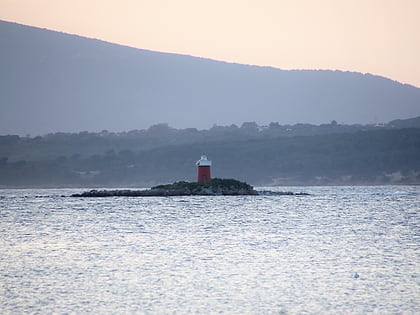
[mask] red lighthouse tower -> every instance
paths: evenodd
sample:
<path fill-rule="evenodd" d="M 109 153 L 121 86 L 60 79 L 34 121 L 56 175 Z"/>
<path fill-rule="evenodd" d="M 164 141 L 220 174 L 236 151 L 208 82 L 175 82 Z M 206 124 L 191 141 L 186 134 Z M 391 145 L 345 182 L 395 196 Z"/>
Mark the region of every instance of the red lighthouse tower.
<path fill-rule="evenodd" d="M 202 155 L 200 160 L 196 162 L 197 168 L 197 180 L 199 183 L 203 183 L 208 182 L 211 180 L 211 170 L 210 172 L 211 166 L 211 161 L 207 159 L 206 155 Z"/>

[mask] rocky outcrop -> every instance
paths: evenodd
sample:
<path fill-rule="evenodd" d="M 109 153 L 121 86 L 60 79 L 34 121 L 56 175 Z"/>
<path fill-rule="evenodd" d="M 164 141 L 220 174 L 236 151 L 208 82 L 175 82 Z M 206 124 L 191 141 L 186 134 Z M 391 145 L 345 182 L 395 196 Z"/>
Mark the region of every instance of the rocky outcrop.
<path fill-rule="evenodd" d="M 296 196 L 306 196 L 310 195 L 310 194 L 303 192 L 296 192 L 298 193 L 288 191 L 284 192 L 285 191 L 269 191 L 265 190 L 263 191 L 258 191 L 258 195 L 269 196 L 291 196 L 289 195 Z"/>
<path fill-rule="evenodd" d="M 254 190 L 252 186 L 246 183 L 231 179 L 220 179 L 216 178 L 206 183 L 187 182 L 182 181 L 171 184 L 155 186 L 147 190 L 93 190 L 81 193 L 82 194 L 73 194 L 72 197 L 102 197 L 121 196 L 136 197 L 159 196 L 208 196 L 231 195 L 258 195 L 258 192 Z"/>
<path fill-rule="evenodd" d="M 182 181 L 171 184 L 156 186 L 146 190 L 92 190 L 78 194 L 70 195 L 73 197 L 114 197 L 122 196 L 127 197 L 180 196 L 224 196 L 247 195 L 278 196 L 289 195 L 300 196 L 309 194 L 303 192 L 297 193 L 291 192 L 261 191 L 257 191 L 249 184 L 232 179 L 220 179 L 216 178 L 206 183 L 188 182 Z"/>

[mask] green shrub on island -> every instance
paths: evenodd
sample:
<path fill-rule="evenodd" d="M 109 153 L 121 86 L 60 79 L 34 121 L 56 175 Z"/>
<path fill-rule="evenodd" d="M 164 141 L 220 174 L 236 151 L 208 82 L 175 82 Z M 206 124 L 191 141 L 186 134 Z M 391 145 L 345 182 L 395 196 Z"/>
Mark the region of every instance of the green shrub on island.
<path fill-rule="evenodd" d="M 191 189 L 195 189 L 200 187 L 213 188 L 217 188 L 219 187 L 224 188 L 249 189 L 253 189 L 253 187 L 247 183 L 232 179 L 225 179 L 215 178 L 210 181 L 204 183 L 194 182 L 179 181 L 172 184 L 165 184 L 152 187 L 151 189 L 182 189 L 186 188 Z"/>
<path fill-rule="evenodd" d="M 167 191 L 178 192 L 182 194 L 203 195 L 257 195 L 258 193 L 254 190 L 252 186 L 244 182 L 232 179 L 225 179 L 215 178 L 210 181 L 204 183 L 192 182 L 180 181 L 172 184 L 168 184 L 155 186 L 150 189 L 153 191 Z"/>

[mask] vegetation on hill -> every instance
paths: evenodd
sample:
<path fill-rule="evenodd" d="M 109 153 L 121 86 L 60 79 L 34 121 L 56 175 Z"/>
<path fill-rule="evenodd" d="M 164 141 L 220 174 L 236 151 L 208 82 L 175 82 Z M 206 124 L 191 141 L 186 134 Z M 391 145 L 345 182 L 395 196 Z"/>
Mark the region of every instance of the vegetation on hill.
<path fill-rule="evenodd" d="M 163 147 L 214 142 L 230 142 L 254 140 L 263 140 L 287 137 L 310 136 L 335 134 L 354 133 L 365 131 L 392 130 L 407 128 L 420 128 L 420 117 L 409 119 L 392 121 L 386 124 L 358 125 L 343 125 L 333 121 L 327 124 L 315 125 L 309 124 L 281 125 L 277 122 L 273 122 L 266 126 L 261 126 L 254 122 L 245 122 L 239 127 L 233 124 L 228 126 L 219 126 L 215 125 L 209 129 L 199 130 L 195 128 L 175 129 L 164 123 L 154 125 L 145 130 L 133 130 L 126 132 L 109 132 L 105 130 L 97 133 L 88 132 L 72 133 L 54 133 L 43 136 L 29 137 L 21 137 L 17 135 L 10 135 L 0 136 L 0 159 L 12 162 L 23 160 L 29 161 L 38 160 L 48 160 L 68 158 L 77 159 L 83 159 L 97 155 L 119 155 L 129 157 L 139 152 L 146 151 Z"/>
<path fill-rule="evenodd" d="M 0 136 L 0 185 L 4 187 L 54 187 L 58 186 L 129 187 L 150 187 L 161 183 L 180 181 L 194 181 L 196 175 L 195 162 L 203 154 L 207 154 L 213 162 L 212 174 L 217 177 L 235 178 L 255 185 L 332 184 L 420 184 L 420 128 L 400 128 L 390 124 L 382 126 L 363 126 L 350 132 L 340 132 L 351 127 L 333 123 L 325 126 L 310 126 L 312 131 L 300 136 L 278 136 L 274 131 L 285 126 L 257 126 L 250 123 L 240 127 L 215 127 L 209 130 L 198 131 L 193 129 L 174 129 L 164 125 L 141 131 L 116 134 L 108 133 L 55 134 L 33 138 L 14 136 Z M 289 127 L 291 133 L 302 132 L 302 124 Z M 404 121 L 398 121 L 399 126 L 404 126 Z M 320 130 L 330 130 L 323 134 Z"/>

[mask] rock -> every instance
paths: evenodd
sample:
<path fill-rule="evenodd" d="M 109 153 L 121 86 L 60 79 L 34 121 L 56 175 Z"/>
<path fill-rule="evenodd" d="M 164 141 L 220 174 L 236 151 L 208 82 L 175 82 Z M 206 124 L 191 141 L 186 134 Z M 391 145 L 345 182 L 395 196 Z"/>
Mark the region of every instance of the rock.
<path fill-rule="evenodd" d="M 206 196 L 209 195 L 258 195 L 258 192 L 253 189 L 254 188 L 246 183 L 231 179 L 218 179 L 216 178 L 206 183 L 186 182 L 182 181 L 171 184 L 155 186 L 148 190 L 92 190 L 78 194 L 70 195 L 73 197 L 99 197 L 122 196 L 136 197 L 143 196 L 179 196 L 202 195 Z"/>
<path fill-rule="evenodd" d="M 263 190 L 265 191 L 258 191 L 259 196 L 260 195 L 269 196 L 283 196 L 287 195 L 300 196 L 307 196 L 310 194 L 302 192 L 296 193 L 288 191 L 284 192 L 270 191 Z"/>
<path fill-rule="evenodd" d="M 164 185 L 159 185 L 147 190 L 92 190 L 78 194 L 71 195 L 71 197 L 110 197 L 121 196 L 128 197 L 169 196 L 203 196 L 254 195 L 272 196 L 291 195 L 309 195 L 306 193 L 280 192 L 266 191 L 257 191 L 249 184 L 232 179 L 220 179 L 216 178 L 206 183 L 188 182 L 182 181 Z"/>

